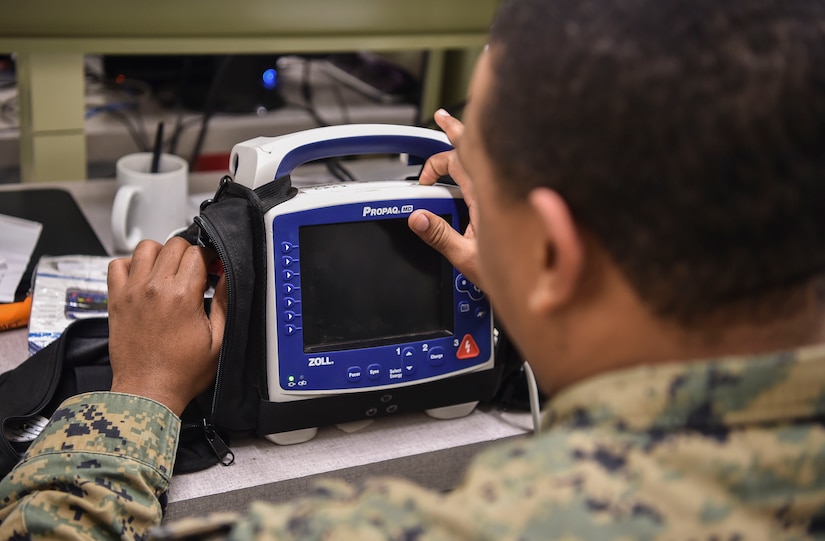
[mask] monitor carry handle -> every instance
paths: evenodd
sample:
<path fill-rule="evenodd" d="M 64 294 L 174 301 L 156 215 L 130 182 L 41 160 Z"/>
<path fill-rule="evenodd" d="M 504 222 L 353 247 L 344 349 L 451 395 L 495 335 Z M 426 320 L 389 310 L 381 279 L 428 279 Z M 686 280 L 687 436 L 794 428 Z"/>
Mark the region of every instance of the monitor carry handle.
<path fill-rule="evenodd" d="M 424 128 L 399 125 L 375 124 L 351 124 L 311 129 L 277 137 L 259 137 L 234 145 L 230 157 L 230 169 L 235 181 L 253 189 L 289 174 L 297 167 L 310 161 L 341 156 L 369 154 L 406 154 L 422 161 L 434 154 L 453 148 L 444 132 Z"/>

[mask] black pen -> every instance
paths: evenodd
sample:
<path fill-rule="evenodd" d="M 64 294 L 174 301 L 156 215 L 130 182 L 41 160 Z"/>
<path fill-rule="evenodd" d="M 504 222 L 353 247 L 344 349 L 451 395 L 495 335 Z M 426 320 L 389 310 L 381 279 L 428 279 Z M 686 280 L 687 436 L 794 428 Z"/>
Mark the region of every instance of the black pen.
<path fill-rule="evenodd" d="M 155 173 L 159 172 L 160 158 L 162 151 L 164 123 L 162 121 L 158 123 L 156 132 L 154 145 L 150 172 Z"/>

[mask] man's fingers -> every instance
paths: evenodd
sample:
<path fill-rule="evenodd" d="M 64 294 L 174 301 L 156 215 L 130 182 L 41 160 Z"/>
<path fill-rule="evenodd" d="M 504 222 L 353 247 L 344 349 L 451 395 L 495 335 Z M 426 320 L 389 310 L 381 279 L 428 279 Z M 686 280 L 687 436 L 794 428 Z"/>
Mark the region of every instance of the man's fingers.
<path fill-rule="evenodd" d="M 450 155 L 453 151 L 446 151 L 431 156 L 425 163 L 419 176 L 419 183 L 423 185 L 431 185 L 438 181 L 441 177 L 449 174 L 449 169 Z"/>
<path fill-rule="evenodd" d="M 477 284 L 477 278 L 474 266 L 475 256 L 475 242 L 464 237 L 455 230 L 443 219 L 426 210 L 417 210 L 409 216 L 408 225 L 421 239 L 446 257 L 448 261 L 469 279 Z"/>
<path fill-rule="evenodd" d="M 459 160 L 457 151 L 454 149 L 431 156 L 425 163 L 419 176 L 419 184 L 432 185 L 444 176 L 450 176 L 457 185 L 461 187 L 463 193 L 469 186 L 469 182 L 463 167 Z M 462 122 L 452 116 L 441 108 L 435 115 L 435 119 L 439 126 L 444 130 L 455 148 L 464 133 L 464 126 Z M 472 195 L 468 189 L 464 196 L 469 205 Z"/>
<path fill-rule="evenodd" d="M 193 292 L 200 296 L 208 286 L 207 275 L 208 263 L 210 256 L 206 249 L 184 242 L 180 248 L 182 252 L 179 258 L 180 260 L 177 272 L 193 290 Z"/>
<path fill-rule="evenodd" d="M 217 357 L 221 346 L 226 320 L 227 298 L 226 275 L 222 274 L 216 285 L 209 316 L 212 332 L 213 341 L 212 342 L 212 352 Z"/>
<path fill-rule="evenodd" d="M 154 271 L 163 275 L 175 275 L 184 263 L 184 258 L 187 250 L 193 246 L 181 237 L 174 237 L 163 246 L 158 254 L 153 267 Z M 195 256 L 199 253 L 193 250 Z M 201 255 L 201 266 L 203 266 L 202 257 Z"/>
<path fill-rule="evenodd" d="M 124 286 L 128 279 L 130 270 L 131 258 L 126 257 L 112 260 L 108 265 L 107 278 L 107 286 L 110 296 L 112 291 L 118 290 Z"/>
<path fill-rule="evenodd" d="M 154 266 L 155 262 L 162 247 L 159 243 L 151 240 L 142 240 L 135 249 L 131 258 L 131 262 L 129 270 L 130 274 L 135 272 L 139 275 L 145 275 L 151 271 Z"/>
<path fill-rule="evenodd" d="M 434 115 L 435 122 L 446 134 L 450 140 L 454 147 L 457 145 L 464 131 L 464 126 L 462 122 L 451 115 L 444 109 L 439 109 Z"/>

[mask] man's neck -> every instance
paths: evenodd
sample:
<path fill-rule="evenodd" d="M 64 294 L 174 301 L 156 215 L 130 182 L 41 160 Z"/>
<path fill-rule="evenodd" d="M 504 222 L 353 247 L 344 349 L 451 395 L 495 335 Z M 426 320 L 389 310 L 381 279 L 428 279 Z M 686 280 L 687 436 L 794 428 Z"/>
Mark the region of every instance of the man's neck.
<path fill-rule="evenodd" d="M 657 317 L 638 297 L 621 276 L 606 276 L 598 303 L 587 305 L 567 315 L 565 340 L 567 347 L 562 365 L 556 367 L 551 379 L 554 383 L 551 390 L 557 390 L 596 374 L 641 365 L 704 360 L 728 356 L 753 355 L 793 349 L 825 342 L 825 310 L 813 286 L 805 295 L 801 308 L 788 315 L 757 323 L 716 318 L 709 318 L 700 325 L 686 327 L 670 319 Z"/>

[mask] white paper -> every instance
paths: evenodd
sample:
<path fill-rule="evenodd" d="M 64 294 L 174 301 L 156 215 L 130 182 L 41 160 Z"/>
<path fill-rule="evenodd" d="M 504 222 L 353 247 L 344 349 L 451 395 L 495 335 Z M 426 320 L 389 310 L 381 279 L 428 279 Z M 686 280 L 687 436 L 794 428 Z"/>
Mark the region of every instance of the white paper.
<path fill-rule="evenodd" d="M 104 317 L 108 314 L 104 308 L 87 305 L 84 309 L 72 305 L 72 299 L 77 300 L 73 295 L 79 295 L 85 298 L 95 297 L 108 300 L 107 289 L 108 264 L 113 258 L 107 256 L 67 255 L 65 256 L 45 256 L 40 258 L 35 275 L 32 306 L 29 322 L 29 330 L 28 349 L 32 355 L 56 339 L 73 320 L 86 317 Z"/>
<path fill-rule="evenodd" d="M 26 269 L 43 227 L 41 223 L 0 214 L 0 302 L 13 302 L 16 289 Z"/>

